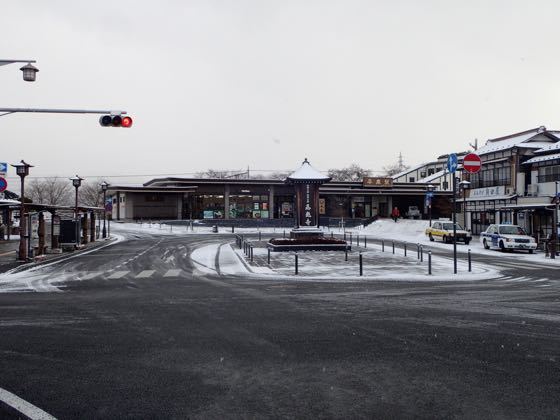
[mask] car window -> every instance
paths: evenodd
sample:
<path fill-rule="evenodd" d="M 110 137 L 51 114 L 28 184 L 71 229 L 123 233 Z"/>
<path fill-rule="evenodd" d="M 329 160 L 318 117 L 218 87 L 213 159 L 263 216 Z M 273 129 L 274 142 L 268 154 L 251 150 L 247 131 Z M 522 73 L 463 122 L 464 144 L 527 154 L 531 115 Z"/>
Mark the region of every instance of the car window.
<path fill-rule="evenodd" d="M 436 223 L 433 223 L 432 227 L 435 229 L 439 229 L 440 227 L 440 223 L 438 222 L 434 222 Z"/>
<path fill-rule="evenodd" d="M 510 225 L 506 226 L 500 226 L 499 229 L 499 233 L 501 234 L 522 235 L 526 235 L 525 231 L 519 226 L 513 225 Z"/>
<path fill-rule="evenodd" d="M 496 226 L 494 225 L 490 225 L 488 229 L 487 228 L 487 233 L 491 234 L 496 233 Z"/>
<path fill-rule="evenodd" d="M 443 229 L 448 230 L 452 230 L 453 228 L 453 223 L 444 223 L 443 225 Z M 456 223 L 456 229 L 458 230 L 462 230 L 462 228 L 460 224 Z"/>

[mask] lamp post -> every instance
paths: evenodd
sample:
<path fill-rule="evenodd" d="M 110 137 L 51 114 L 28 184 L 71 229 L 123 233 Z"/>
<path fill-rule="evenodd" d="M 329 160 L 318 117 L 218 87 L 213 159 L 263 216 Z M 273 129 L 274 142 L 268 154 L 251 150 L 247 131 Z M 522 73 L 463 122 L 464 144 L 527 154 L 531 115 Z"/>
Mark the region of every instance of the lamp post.
<path fill-rule="evenodd" d="M 81 181 L 85 179 L 83 178 L 82 178 L 77 175 L 73 176 L 75 177 L 70 178 L 74 187 L 75 187 L 75 213 L 74 217 L 75 225 L 75 236 L 76 234 L 75 240 L 76 246 L 77 248 L 80 244 L 79 226 L 78 222 L 79 218 L 78 205 L 78 190 L 81 185 Z"/>
<path fill-rule="evenodd" d="M 106 239 L 105 238 L 107 237 L 106 222 L 106 192 L 108 188 L 109 184 L 105 181 L 104 181 L 100 184 L 103 194 L 103 219 L 102 238 Z"/>
<path fill-rule="evenodd" d="M 552 248 L 550 252 L 550 258 L 555 260 L 557 250 L 558 240 L 558 218 L 559 204 L 560 198 L 558 195 L 558 191 L 559 181 L 555 181 L 555 196 L 554 198 L 555 208 L 553 216 L 553 225 L 552 244 Z"/>
<path fill-rule="evenodd" d="M 430 184 L 428 185 L 427 186 L 428 203 L 429 223 L 430 228 L 432 225 L 432 205 L 433 191 L 434 191 L 436 187 L 434 185 Z"/>
<path fill-rule="evenodd" d="M 463 212 L 464 216 L 463 221 L 465 231 L 467 229 L 466 202 L 466 190 L 471 187 L 470 186 L 470 182 L 465 180 L 464 180 L 459 183 L 462 192 L 463 198 Z"/>
<path fill-rule="evenodd" d="M 27 233 L 25 213 L 24 190 L 24 179 L 29 173 L 29 168 L 34 166 L 27 163 L 22 159 L 20 164 L 11 164 L 12 167 L 16 168 L 16 174 L 20 176 L 21 182 L 20 207 L 20 234 L 19 251 L 19 255 L 18 259 L 21 261 L 27 261 Z"/>
<path fill-rule="evenodd" d="M 20 60 L 4 59 L 0 59 L 0 66 L 15 63 L 28 63 L 19 69 L 23 72 L 23 81 L 34 82 L 36 79 L 36 74 L 39 70 L 34 66 L 30 63 L 36 63 L 36 60 Z"/>

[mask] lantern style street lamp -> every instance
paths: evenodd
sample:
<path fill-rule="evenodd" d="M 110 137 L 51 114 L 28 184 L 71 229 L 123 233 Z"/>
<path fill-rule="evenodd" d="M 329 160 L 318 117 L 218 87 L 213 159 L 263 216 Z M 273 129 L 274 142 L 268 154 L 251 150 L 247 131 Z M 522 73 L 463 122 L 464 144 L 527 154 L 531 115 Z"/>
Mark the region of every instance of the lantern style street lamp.
<path fill-rule="evenodd" d="M 34 82 L 36 79 L 36 73 L 40 70 L 31 64 L 37 62 L 34 60 L 18 60 L 4 59 L 0 59 L 0 66 L 15 63 L 28 63 L 19 69 L 23 72 L 23 81 Z"/>
<path fill-rule="evenodd" d="M 20 205 L 20 238 L 18 258 L 21 261 L 27 261 L 27 243 L 28 237 L 26 218 L 25 213 L 24 190 L 24 179 L 29 173 L 29 168 L 34 166 L 27 163 L 23 160 L 21 160 L 20 164 L 11 164 L 12 167 L 16 168 L 16 174 L 20 176 L 21 182 Z"/>
<path fill-rule="evenodd" d="M 106 192 L 108 188 L 109 184 L 105 181 L 104 181 L 100 184 L 103 194 L 103 215 L 104 215 L 103 219 L 102 238 L 106 238 L 107 236 L 106 223 Z"/>
<path fill-rule="evenodd" d="M 81 185 L 82 180 L 84 180 L 84 178 L 82 178 L 77 175 L 73 176 L 75 177 L 70 178 L 75 189 L 75 213 L 74 217 L 75 225 L 75 230 L 76 236 L 75 241 L 77 248 L 80 244 L 79 225 L 78 220 L 79 222 L 78 200 L 78 190 Z"/>
<path fill-rule="evenodd" d="M 433 191 L 434 191 L 436 187 L 434 185 L 430 184 L 428 186 L 427 184 L 427 189 L 429 196 L 428 205 L 429 221 L 429 225 L 431 228 L 432 224 L 432 207 Z"/>
<path fill-rule="evenodd" d="M 463 200 L 463 204 L 464 224 L 464 228 L 466 231 L 467 227 L 467 223 L 466 202 L 466 190 L 470 188 L 470 182 L 465 180 L 463 180 L 459 182 L 460 189 L 462 190 Z"/>

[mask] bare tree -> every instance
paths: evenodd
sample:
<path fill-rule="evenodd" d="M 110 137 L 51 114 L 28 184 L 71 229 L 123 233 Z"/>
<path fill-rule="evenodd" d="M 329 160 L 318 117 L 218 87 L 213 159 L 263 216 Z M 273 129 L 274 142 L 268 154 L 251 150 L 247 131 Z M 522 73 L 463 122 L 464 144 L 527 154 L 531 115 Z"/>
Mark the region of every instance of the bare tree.
<path fill-rule="evenodd" d="M 329 169 L 328 174 L 332 179 L 334 181 L 362 181 L 364 177 L 367 177 L 371 175 L 371 171 L 363 168 L 356 164 L 352 164 L 346 168 L 336 169 Z"/>
<path fill-rule="evenodd" d="M 35 203 L 60 206 L 69 205 L 72 203 L 72 187 L 70 182 L 64 178 L 50 177 L 51 178 L 35 179 L 30 181 L 26 189 L 26 196 L 30 198 Z"/>
<path fill-rule="evenodd" d="M 78 197 L 80 205 L 90 207 L 102 207 L 103 196 L 102 191 L 99 185 L 101 181 L 99 180 L 92 181 L 87 181 L 83 183 L 79 189 L 79 193 Z"/>

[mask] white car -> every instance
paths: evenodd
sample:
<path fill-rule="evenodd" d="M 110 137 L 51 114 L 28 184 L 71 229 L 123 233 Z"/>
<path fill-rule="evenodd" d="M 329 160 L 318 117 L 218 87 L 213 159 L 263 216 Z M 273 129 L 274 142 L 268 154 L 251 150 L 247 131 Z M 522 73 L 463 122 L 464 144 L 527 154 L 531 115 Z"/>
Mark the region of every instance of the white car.
<path fill-rule="evenodd" d="M 512 251 L 516 249 L 525 250 L 532 254 L 537 247 L 537 244 L 534 238 L 526 234 L 524 230 L 519 225 L 505 224 L 492 224 L 480 236 L 480 240 L 485 249 L 500 249 L 501 251 L 510 250 Z"/>

